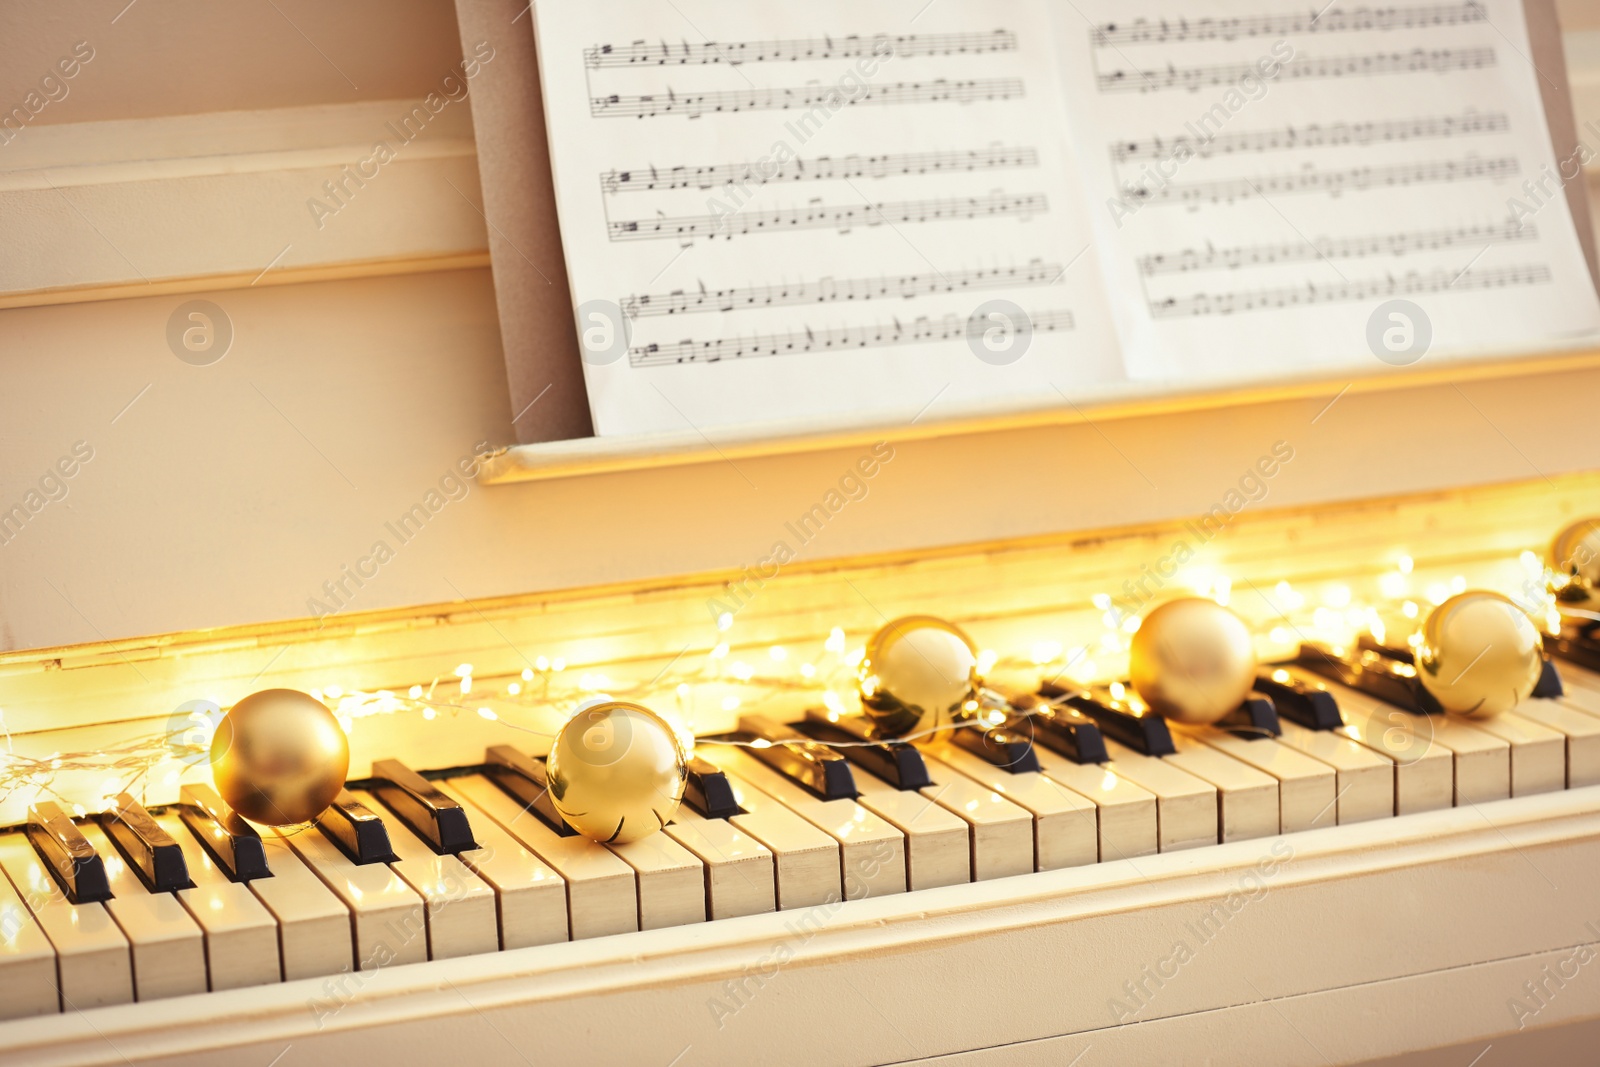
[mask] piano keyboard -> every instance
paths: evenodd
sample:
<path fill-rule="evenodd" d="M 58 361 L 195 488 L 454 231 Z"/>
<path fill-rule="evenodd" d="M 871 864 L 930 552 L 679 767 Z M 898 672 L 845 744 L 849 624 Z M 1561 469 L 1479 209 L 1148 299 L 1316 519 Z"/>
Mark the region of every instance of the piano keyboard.
<path fill-rule="evenodd" d="M 41 803 L 35 825 L 0 835 L 0 1017 L 14 1018 L 326 976 L 884 896 L 1383 819 L 1600 783 L 1600 673 L 1563 662 L 1564 692 L 1486 722 L 1417 714 L 1299 666 L 1273 668 L 1261 686 L 1278 697 L 1279 733 L 1248 725 L 1184 727 L 1120 721 L 1110 699 L 1089 714 L 1062 710 L 1025 745 L 1026 717 L 986 739 L 979 727 L 914 748 L 892 743 L 833 749 L 816 743 L 850 731 L 815 714 L 787 724 L 749 716 L 724 744 L 701 743 L 690 797 L 665 832 L 623 846 L 594 843 L 540 813 L 541 760 L 493 752 L 483 765 L 418 776 L 391 760 L 375 766 L 384 776 L 352 783 L 316 827 L 258 838 L 205 787 L 187 787 L 183 804 L 147 813 L 125 796 L 116 811 L 70 820 Z M 1343 726 L 1326 717 L 1336 704 Z"/>

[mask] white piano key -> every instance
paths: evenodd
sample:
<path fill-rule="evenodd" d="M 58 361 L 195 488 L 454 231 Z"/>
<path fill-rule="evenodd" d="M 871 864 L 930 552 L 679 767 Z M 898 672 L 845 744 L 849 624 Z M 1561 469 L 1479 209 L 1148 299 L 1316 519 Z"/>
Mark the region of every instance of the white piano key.
<path fill-rule="evenodd" d="M 971 836 L 967 823 L 918 791 L 901 791 L 855 765 L 851 767 L 859 792 L 857 802 L 894 826 L 904 834 L 909 888 L 916 890 L 972 881 Z"/>
<path fill-rule="evenodd" d="M 1168 763 L 1216 787 L 1222 843 L 1275 835 L 1280 832 L 1280 794 L 1278 780 L 1177 730 L 1172 730 L 1176 753 L 1165 758 Z"/>
<path fill-rule="evenodd" d="M 1339 732 L 1393 763 L 1395 771 L 1395 814 L 1402 815 L 1450 807 L 1456 803 L 1456 753 L 1434 740 L 1431 716 L 1415 716 L 1338 683 L 1296 668 L 1288 672 L 1301 680 L 1316 680 L 1335 697 L 1346 724 Z"/>
<path fill-rule="evenodd" d="M 1563 733 L 1523 716 L 1518 711 L 1511 711 L 1490 719 L 1471 721 L 1471 725 L 1481 731 L 1506 741 L 1510 746 L 1511 796 L 1522 796 L 1565 789 L 1566 765 L 1566 738 Z"/>
<path fill-rule="evenodd" d="M 1105 742 L 1110 759 L 1107 765 L 1109 769 L 1153 794 L 1157 802 L 1158 847 L 1161 852 L 1167 852 L 1216 844 L 1219 839 L 1219 811 L 1217 790 L 1214 786 L 1167 762 L 1164 758 L 1147 756 L 1133 751 L 1108 738 Z"/>
<path fill-rule="evenodd" d="M 313 827 L 295 833 L 274 835 L 297 855 L 341 901 L 350 913 L 357 971 L 374 970 L 395 964 L 414 963 L 427 961 L 427 927 L 423 901 L 387 863 L 356 864 L 319 830 Z"/>
<path fill-rule="evenodd" d="M 0 835 L 0 865 L 55 950 L 61 1009 L 69 1013 L 94 1007 L 131 1003 L 134 999 L 130 945 L 102 903 L 71 904 L 22 833 Z"/>
<path fill-rule="evenodd" d="M 901 831 L 880 816 L 850 799 L 825 801 L 734 746 L 715 746 L 709 757 L 721 768 L 738 774 L 741 784 L 749 785 L 833 838 L 839 848 L 840 877 L 846 900 L 906 892 L 907 884 L 905 838 Z"/>
<path fill-rule="evenodd" d="M 705 885 L 709 917 L 716 919 L 776 911 L 776 891 L 773 855 L 764 845 L 724 820 L 705 818 L 681 806 L 664 832 L 697 856 L 705 865 Z"/>
<path fill-rule="evenodd" d="M 178 814 L 156 816 L 157 823 L 181 846 L 194 888 L 179 891 L 176 895 L 204 932 L 210 988 L 215 991 L 281 982 L 282 974 L 277 921 L 245 884 L 233 883 L 183 824 Z"/>
<path fill-rule="evenodd" d="M 447 959 L 494 952 L 499 949 L 497 908 L 494 890 L 454 855 L 439 855 L 375 796 L 363 790 L 350 791 L 357 800 L 384 819 L 395 858 L 389 865 L 423 899 L 430 959 Z"/>
<path fill-rule="evenodd" d="M 1337 791 L 1336 774 L 1333 767 L 1271 737 L 1241 737 L 1222 729 L 1210 728 L 1181 731 L 1175 728 L 1174 733 L 1180 732 L 1277 780 L 1279 801 L 1279 832 L 1292 832 L 1337 824 Z"/>
<path fill-rule="evenodd" d="M 1098 819 L 1094 803 L 1037 772 L 1012 773 L 952 744 L 943 743 L 931 747 L 927 757 L 931 771 L 939 765 L 938 776 L 958 774 L 999 795 L 1030 814 L 1033 824 L 1033 869 L 1042 871 L 1095 863 L 1098 858 Z"/>
<path fill-rule="evenodd" d="M 1563 687 L 1567 694 L 1572 694 L 1575 690 L 1587 695 L 1588 699 L 1600 706 L 1600 673 L 1562 659 L 1556 659 L 1557 670 L 1563 682 Z"/>
<path fill-rule="evenodd" d="M 1562 696 L 1556 699 L 1561 703 L 1592 716 L 1600 717 L 1600 676 L 1589 675 L 1593 682 L 1593 687 L 1588 679 L 1579 680 L 1574 673 L 1574 668 L 1564 662 L 1557 665 L 1564 682 L 1564 691 Z"/>
<path fill-rule="evenodd" d="M 633 842 L 604 846 L 634 869 L 637 880 L 639 928 L 645 930 L 703 922 L 707 919 L 706 865 L 694 854 L 667 834 L 657 832 Z"/>
<path fill-rule="evenodd" d="M 284 981 L 332 975 L 353 970 L 355 961 L 351 911 L 283 839 L 268 831 L 262 835 L 262 845 L 272 876 L 247 882 L 252 893 L 260 900 L 278 923 Z"/>
<path fill-rule="evenodd" d="M 208 991 L 208 979 L 203 931 L 172 892 L 151 893 L 102 829 L 86 822 L 78 827 L 103 861 L 113 898 L 104 905 L 130 943 L 136 1001 L 146 1001 Z"/>
<path fill-rule="evenodd" d="M 0 988 L 5 992 L 0 997 L 0 1020 L 56 1013 L 62 1009 L 57 988 L 57 956 L 49 938 L 0 866 Z"/>
<path fill-rule="evenodd" d="M 1363 743 L 1379 742 L 1405 754 L 1397 758 L 1397 768 L 1403 759 L 1421 759 L 1434 749 L 1451 754 L 1454 766 L 1453 803 L 1459 805 L 1504 799 L 1511 795 L 1510 743 L 1445 714 L 1417 715 L 1389 705 L 1356 690 L 1328 681 L 1327 685 L 1344 712 L 1347 726 L 1359 726 Z"/>
<path fill-rule="evenodd" d="M 843 900 L 841 854 L 838 842 L 803 818 L 734 775 L 724 771 L 742 812 L 729 818 L 732 824 L 766 846 L 773 855 L 778 909 L 787 910 L 834 903 Z"/>
<path fill-rule="evenodd" d="M 582 836 L 562 836 L 483 776 L 473 775 L 452 779 L 446 784 L 467 799 L 562 876 L 566 886 L 570 939 L 576 940 L 638 930 L 637 875 L 629 865 L 596 842 Z"/>
<path fill-rule="evenodd" d="M 1120 776 L 1109 765 L 1076 763 L 1057 753 L 1035 746 L 1035 754 L 1046 777 L 1093 802 L 1097 807 L 1100 863 L 1157 854 L 1159 847 L 1157 799 L 1154 794 Z"/>
<path fill-rule="evenodd" d="M 567 941 L 568 935 L 566 884 L 559 874 L 448 783 L 434 783 L 465 810 L 480 848 L 459 854 L 459 858 L 496 891 L 502 949 L 511 949 Z"/>
<path fill-rule="evenodd" d="M 1564 698 L 1553 699 L 1529 698 L 1515 709 L 1517 715 L 1562 733 L 1565 737 L 1566 773 L 1566 788 L 1576 788 L 1600 783 L 1600 715 L 1590 715 L 1569 705 Z"/>
<path fill-rule="evenodd" d="M 1035 864 L 1034 821 L 1032 814 L 993 790 L 930 760 L 927 765 L 931 782 L 919 792 L 969 824 L 970 830 L 972 876 L 975 881 L 1032 873 Z M 864 772 L 857 771 L 858 782 Z"/>
<path fill-rule="evenodd" d="M 1390 817 L 1395 814 L 1395 766 L 1393 761 L 1376 753 L 1335 730 L 1314 730 L 1284 719 L 1280 724 L 1282 729 L 1281 742 L 1329 765 L 1337 772 L 1336 808 L 1338 824 L 1344 824 Z"/>

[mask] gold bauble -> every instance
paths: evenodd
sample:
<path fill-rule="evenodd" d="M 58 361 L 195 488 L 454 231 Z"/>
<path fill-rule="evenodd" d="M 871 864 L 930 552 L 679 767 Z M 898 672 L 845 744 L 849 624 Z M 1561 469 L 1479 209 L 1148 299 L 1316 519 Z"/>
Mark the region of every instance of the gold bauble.
<path fill-rule="evenodd" d="M 1421 631 L 1421 642 L 1415 649 L 1415 665 L 1421 682 L 1446 711 L 1474 718 L 1490 718 L 1514 708 L 1530 696 L 1542 672 L 1542 639 L 1532 620 L 1513 600 L 1495 592 L 1472 590 L 1453 596 L 1431 612 Z"/>
<path fill-rule="evenodd" d="M 1561 603 L 1589 608 L 1600 607 L 1600 519 L 1591 518 L 1578 521 L 1564 528 L 1553 540 L 1547 553 L 1546 566 L 1556 581 L 1555 595 Z"/>
<path fill-rule="evenodd" d="M 1142 699 L 1157 713 L 1176 722 L 1195 725 L 1214 723 L 1241 705 L 1254 686 L 1257 664 L 1250 632 L 1239 616 L 1211 600 L 1194 597 L 1165 602 L 1145 616 L 1130 644 L 1130 681 Z"/>
<path fill-rule="evenodd" d="M 276 827 L 309 822 L 326 810 L 344 786 L 349 764 L 348 740 L 338 720 L 319 700 L 297 690 L 275 689 L 258 692 L 236 703 L 220 721 L 211 744 L 212 773 L 217 792 L 235 812 L 254 822 Z"/>
<path fill-rule="evenodd" d="M 978 674 L 977 649 L 969 637 L 956 625 L 933 616 L 906 616 L 882 626 L 866 643 L 864 656 L 858 668 L 858 687 L 864 711 L 881 733 L 897 737 L 945 728 L 975 712 L 982 680 Z"/>
<path fill-rule="evenodd" d="M 642 705 L 602 699 L 582 708 L 556 735 L 547 762 L 550 795 L 555 808 L 572 828 L 595 841 L 626 844 L 662 829 L 676 813 L 687 784 L 687 750 L 668 720 Z"/>

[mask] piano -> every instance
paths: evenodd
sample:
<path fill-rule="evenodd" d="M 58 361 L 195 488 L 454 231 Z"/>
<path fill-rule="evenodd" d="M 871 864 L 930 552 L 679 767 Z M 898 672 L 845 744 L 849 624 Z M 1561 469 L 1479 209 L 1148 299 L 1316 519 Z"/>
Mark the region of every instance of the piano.
<path fill-rule="evenodd" d="M 821 428 L 765 443 L 686 431 L 669 452 L 581 437 L 582 381 L 508 377 L 513 270 L 559 269 L 559 246 L 528 244 L 486 197 L 506 147 L 475 143 L 472 122 L 519 105 L 495 75 L 532 55 L 520 4 L 390 5 L 354 0 L 343 14 L 108 11 L 71 5 L 99 55 L 0 154 L 0 231 L 31 252 L 0 266 L 0 436 L 0 1064 L 646 1063 L 1470 1064 L 1591 1062 L 1600 1024 L 1600 664 L 1551 646 L 1560 688 L 1485 723 L 1426 713 L 1317 669 L 1304 644 L 1375 656 L 1453 591 L 1488 587 L 1531 602 L 1555 531 L 1600 511 L 1600 448 L 1592 428 L 1600 352 L 1568 353 L 1101 403 L 945 425 L 930 417 L 872 434 Z M 686 801 L 663 832 L 610 846 L 570 833 L 543 790 L 550 734 L 576 700 L 604 691 L 676 712 L 697 736 Z M 202 746 L 219 713 L 249 693 L 275 686 L 310 691 L 340 715 L 352 749 L 346 789 L 318 823 L 281 833 L 241 821 L 213 790 Z M 912 745 L 856 744 L 850 658 L 884 620 L 913 611 L 949 618 L 971 633 L 1016 714 Z M 1215 727 L 1153 723 L 1127 683 L 1128 610 L 1182 592 L 1224 601 L 1250 624 L 1262 660 L 1254 701 Z M 496 43 L 468 111 L 451 104 L 418 143 L 317 228 L 303 202 L 461 55 L 466 36 Z M 211 362 L 178 357 L 165 333 L 178 307 L 202 298 L 226 316 L 232 342 Z M 773 573 L 771 548 L 869 456 L 879 470 Z M 1280 441 L 1293 457 L 1217 531 L 1197 526 Z M 25 16 L 17 33 L 42 70 L 69 49 Z M 1577 58 L 1600 18 L 1575 3 L 1561 11 Z M 156 78 L 174 48 L 193 64 Z"/>

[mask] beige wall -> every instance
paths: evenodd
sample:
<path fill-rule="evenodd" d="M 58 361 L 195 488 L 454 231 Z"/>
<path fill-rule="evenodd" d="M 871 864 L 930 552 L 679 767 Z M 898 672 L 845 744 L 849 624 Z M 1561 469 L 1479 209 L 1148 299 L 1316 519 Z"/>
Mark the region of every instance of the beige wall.
<path fill-rule="evenodd" d="M 38 123 L 66 123 L 415 97 L 424 95 L 460 56 L 453 4 L 446 0 L 344 0 L 330 4 L 307 0 L 215 4 L 198 0 L 53 0 L 46 4 L 9 0 L 0 5 L 0 110 L 11 110 L 79 41 L 88 41 L 95 57 L 68 84 L 67 95 L 38 112 Z"/>

